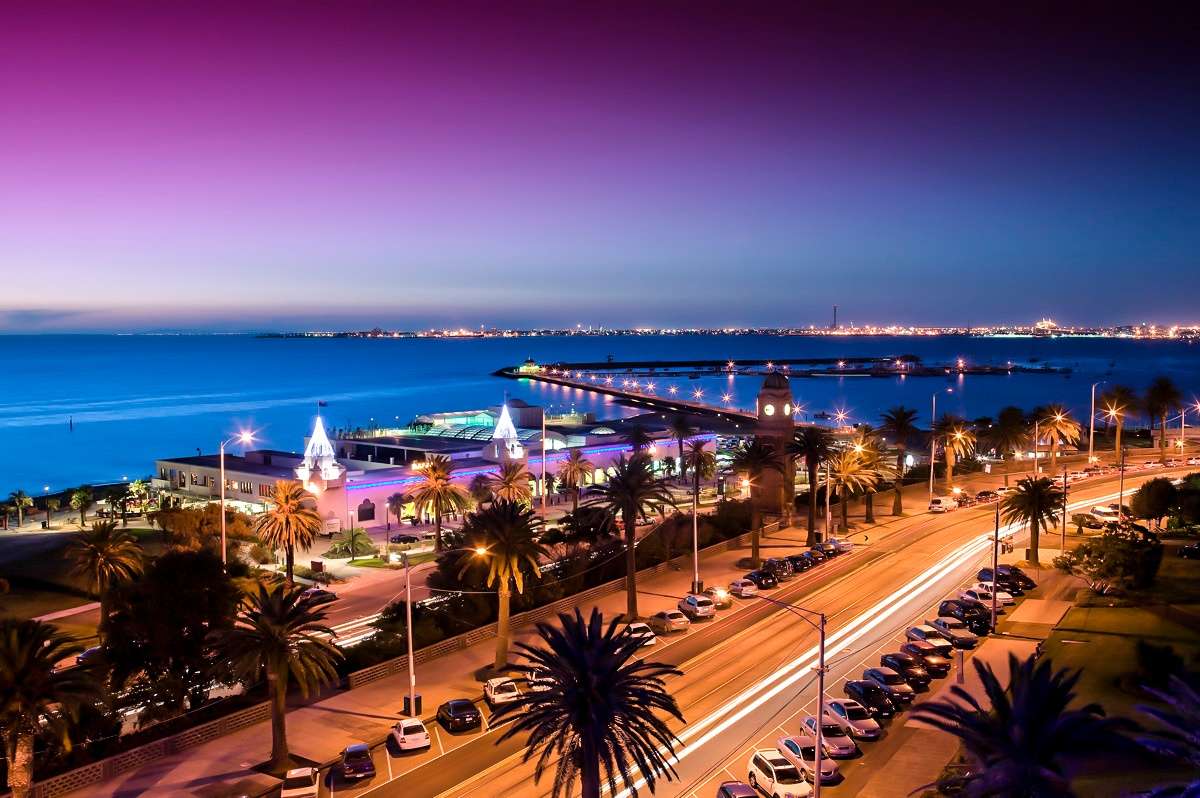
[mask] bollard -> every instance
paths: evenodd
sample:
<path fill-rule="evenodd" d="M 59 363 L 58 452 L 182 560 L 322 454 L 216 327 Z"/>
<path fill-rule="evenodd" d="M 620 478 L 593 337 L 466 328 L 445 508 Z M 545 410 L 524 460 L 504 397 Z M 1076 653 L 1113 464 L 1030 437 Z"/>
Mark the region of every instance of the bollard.
<path fill-rule="evenodd" d="M 964 667 L 965 657 L 965 653 L 963 649 L 957 649 L 958 658 L 957 679 L 957 684 L 962 685 L 965 680 L 965 671 Z"/>

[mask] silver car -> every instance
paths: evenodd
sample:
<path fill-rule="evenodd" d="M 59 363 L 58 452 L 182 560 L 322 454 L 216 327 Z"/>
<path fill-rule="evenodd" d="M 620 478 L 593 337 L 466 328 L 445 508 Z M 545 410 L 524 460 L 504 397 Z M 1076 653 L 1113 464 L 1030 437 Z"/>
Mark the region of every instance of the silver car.
<path fill-rule="evenodd" d="M 648 618 L 648 624 L 656 633 L 680 632 L 685 631 L 690 627 L 690 622 L 686 615 L 676 609 L 657 612 Z"/>
<path fill-rule="evenodd" d="M 939 632 L 957 648 L 974 648 L 979 640 L 978 636 L 969 630 L 963 621 L 950 617 L 939 617 L 931 620 L 927 620 L 926 625 L 931 626 Z"/>
<path fill-rule="evenodd" d="M 826 714 L 840 726 L 849 735 L 861 740 L 875 740 L 882 736 L 882 728 L 868 709 L 852 699 L 833 699 L 826 702 Z"/>

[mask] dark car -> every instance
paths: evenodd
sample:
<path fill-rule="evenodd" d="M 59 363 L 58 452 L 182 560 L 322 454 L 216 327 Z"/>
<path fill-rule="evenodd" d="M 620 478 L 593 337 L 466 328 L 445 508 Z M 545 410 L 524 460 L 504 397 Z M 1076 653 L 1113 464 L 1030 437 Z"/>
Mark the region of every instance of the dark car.
<path fill-rule="evenodd" d="M 987 634 L 991 629 L 990 615 L 989 611 L 980 605 L 956 600 L 941 601 L 938 614 L 941 617 L 953 618 L 964 622 L 970 631 L 977 635 Z"/>
<path fill-rule="evenodd" d="M 341 776 L 345 779 L 360 779 L 373 777 L 376 772 L 369 746 L 361 743 L 347 746 L 342 753 L 341 768 Z"/>
<path fill-rule="evenodd" d="M 1179 557 L 1187 559 L 1200 559 L 1200 543 L 1194 543 L 1182 546 L 1179 550 Z"/>
<path fill-rule="evenodd" d="M 900 652 L 912 657 L 920 663 L 931 677 L 940 678 L 945 677 L 949 673 L 951 666 L 951 660 L 942 654 L 932 645 L 924 641 L 910 641 L 900 645 Z"/>
<path fill-rule="evenodd" d="M 1024 595 L 1025 591 L 1020 581 L 1014 578 L 1013 574 L 1000 570 L 998 570 L 997 578 L 994 580 L 1001 590 L 1009 593 L 1014 596 Z M 983 568 L 977 574 L 977 578 L 982 582 L 992 582 L 992 568 Z"/>
<path fill-rule="evenodd" d="M 394 544 L 412 544 L 421 542 L 422 538 L 420 535 L 408 533 L 400 533 L 391 536 L 389 540 Z"/>
<path fill-rule="evenodd" d="M 470 699 L 453 699 L 442 704 L 437 710 L 437 720 L 443 727 L 450 731 L 463 731 L 480 727 L 482 722 L 482 715 Z"/>
<path fill-rule="evenodd" d="M 1038 584 L 1018 567 L 1019 566 L 1002 564 L 998 566 L 997 571 L 1001 580 L 1007 579 L 1015 583 L 1024 590 L 1028 591 L 1036 588 Z M 983 568 L 980 573 L 987 572 L 990 577 L 990 568 Z M 980 575 L 980 581 L 993 581 L 990 579 L 985 579 Z"/>
<path fill-rule="evenodd" d="M 768 589 L 778 587 L 779 581 L 772 572 L 766 570 L 760 569 L 745 574 L 745 578 L 751 580 L 759 589 Z"/>
<path fill-rule="evenodd" d="M 974 497 L 977 503 L 981 504 L 990 503 L 996 501 L 1000 498 L 999 494 L 995 491 L 991 490 L 984 490 L 977 493 Z"/>
<path fill-rule="evenodd" d="M 785 581 L 797 575 L 786 558 L 769 558 L 763 562 L 762 568 L 770 572 L 780 581 Z"/>
<path fill-rule="evenodd" d="M 819 544 L 809 549 L 808 555 L 818 563 L 821 563 L 830 558 L 822 550 Z"/>
<path fill-rule="evenodd" d="M 880 659 L 880 665 L 894 670 L 902 676 L 909 685 L 916 689 L 926 689 L 931 681 L 931 675 L 921 662 L 911 655 L 903 652 L 895 652 L 882 655 Z"/>
<path fill-rule="evenodd" d="M 844 694 L 868 709 L 877 720 L 892 717 L 897 713 L 897 706 L 885 692 L 874 682 L 863 680 L 849 680 L 843 686 Z"/>
<path fill-rule="evenodd" d="M 813 567 L 816 563 L 810 558 L 800 554 L 788 555 L 786 558 L 791 565 L 795 573 L 799 574 Z"/>
<path fill-rule="evenodd" d="M 744 782 L 738 781 L 727 781 L 720 785 L 716 794 L 716 798 L 759 798 L 758 794 L 754 788 Z"/>
<path fill-rule="evenodd" d="M 963 492 L 956 497 L 959 507 L 962 508 L 974 506 L 979 503 L 978 498 L 970 494 Z"/>

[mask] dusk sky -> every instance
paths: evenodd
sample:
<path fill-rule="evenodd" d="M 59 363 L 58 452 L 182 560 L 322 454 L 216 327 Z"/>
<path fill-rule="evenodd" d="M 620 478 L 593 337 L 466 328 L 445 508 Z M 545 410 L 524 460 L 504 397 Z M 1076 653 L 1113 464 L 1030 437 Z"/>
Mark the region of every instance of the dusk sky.
<path fill-rule="evenodd" d="M 1040 4 L 1055 11 L 912 15 L 865 6 L 727 2 L 593 3 L 121 2 L 8 2 L 0 13 L 0 331 L 231 330 L 504 325 L 801 325 L 826 323 L 836 302 L 843 322 L 1023 323 L 1045 315 L 1072 322 L 1200 321 L 1200 40 L 1194 20 L 1171 16 L 1170 4 L 1131 18 L 1095 5 Z"/>

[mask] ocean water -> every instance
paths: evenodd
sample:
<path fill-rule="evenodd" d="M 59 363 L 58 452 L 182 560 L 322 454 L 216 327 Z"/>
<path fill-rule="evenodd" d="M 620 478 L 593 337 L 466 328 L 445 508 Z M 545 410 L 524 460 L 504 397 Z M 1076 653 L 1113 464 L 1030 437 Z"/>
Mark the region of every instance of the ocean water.
<path fill-rule="evenodd" d="M 262 446 L 290 451 L 301 447 L 319 400 L 331 427 L 405 422 L 419 413 L 480 408 L 499 403 L 506 394 L 557 409 L 589 409 L 602 418 L 630 413 L 607 398 L 583 391 L 492 377 L 494 370 L 526 359 L 576 361 L 648 359 L 831 357 L 918 355 L 928 363 L 950 363 L 961 356 L 971 363 L 1034 363 L 1073 368 L 1072 374 L 915 378 L 805 378 L 792 380 L 798 403 L 808 414 L 845 410 L 853 420 L 876 422 L 882 409 L 901 403 L 917 408 L 927 424 L 931 393 L 939 392 L 938 409 L 977 418 L 1010 403 L 1026 407 L 1058 400 L 1086 417 L 1091 382 L 1102 380 L 1142 388 L 1160 373 L 1173 377 L 1189 396 L 1200 393 L 1200 346 L 1183 342 L 1114 339 L 706 336 L 554 337 L 465 340 L 395 339 L 262 339 L 249 336 L 0 336 L 0 495 L 19 487 L 34 495 L 86 482 L 96 483 L 148 476 L 155 458 L 215 451 L 220 441 L 244 428 L 254 429 Z M 734 405 L 752 407 L 759 378 L 679 379 L 680 394 L 700 387 L 710 399 L 730 392 Z"/>

